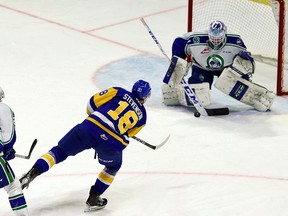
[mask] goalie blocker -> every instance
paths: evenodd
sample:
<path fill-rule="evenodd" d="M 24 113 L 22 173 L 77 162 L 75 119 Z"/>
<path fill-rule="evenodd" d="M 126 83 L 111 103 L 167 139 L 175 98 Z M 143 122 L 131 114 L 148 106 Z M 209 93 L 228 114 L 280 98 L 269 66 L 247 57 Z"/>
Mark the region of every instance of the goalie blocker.
<path fill-rule="evenodd" d="M 263 86 L 254 83 L 249 79 L 252 75 L 254 71 L 254 64 L 253 59 L 243 59 L 243 57 L 237 56 L 234 60 L 232 66 L 225 68 L 219 77 L 215 84 L 215 87 L 224 93 L 239 101 L 243 103 L 251 106 L 255 108 L 256 110 L 264 112 L 269 110 L 273 103 L 273 101 L 276 95 Z"/>

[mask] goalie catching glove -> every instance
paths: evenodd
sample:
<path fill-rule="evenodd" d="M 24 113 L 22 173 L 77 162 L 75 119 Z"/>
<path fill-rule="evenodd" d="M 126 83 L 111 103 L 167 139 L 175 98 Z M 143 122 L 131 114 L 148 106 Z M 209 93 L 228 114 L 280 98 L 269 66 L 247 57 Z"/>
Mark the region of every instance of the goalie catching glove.
<path fill-rule="evenodd" d="M 239 74 L 240 74 L 243 79 L 250 80 L 252 77 L 254 73 L 255 67 L 255 65 L 253 57 L 251 57 L 251 53 L 248 52 L 243 50 L 244 51 L 240 51 L 238 55 L 236 55 L 233 61 L 233 63 L 230 67 Z"/>
<path fill-rule="evenodd" d="M 253 83 L 250 79 L 254 72 L 254 59 L 250 56 L 248 52 L 242 51 L 235 58 L 232 65 L 229 67 L 224 69 L 215 84 L 215 87 L 224 93 L 243 103 L 251 106 L 255 108 L 256 110 L 264 112 L 270 109 L 273 103 L 274 97 L 275 99 L 275 94 L 264 87 L 260 85 Z"/>

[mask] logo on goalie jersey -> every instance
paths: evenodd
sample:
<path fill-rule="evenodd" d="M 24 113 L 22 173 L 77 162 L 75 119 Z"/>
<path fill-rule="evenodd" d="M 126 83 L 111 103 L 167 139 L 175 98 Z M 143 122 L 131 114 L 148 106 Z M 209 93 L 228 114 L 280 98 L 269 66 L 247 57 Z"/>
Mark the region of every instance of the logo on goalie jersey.
<path fill-rule="evenodd" d="M 212 55 L 208 57 L 207 60 L 207 68 L 214 69 L 222 68 L 224 65 L 224 60 L 221 56 L 217 55 Z"/>
<path fill-rule="evenodd" d="M 198 36 L 194 36 L 196 37 L 193 37 L 193 42 L 194 44 L 197 43 L 195 44 L 200 43 L 200 38 Z"/>
<path fill-rule="evenodd" d="M 243 42 L 239 37 L 236 42 L 238 45 L 242 45 L 243 43 Z"/>
<path fill-rule="evenodd" d="M 210 48 L 205 47 L 207 48 L 204 48 L 201 52 L 201 54 L 206 54 L 210 52 L 209 49 Z"/>

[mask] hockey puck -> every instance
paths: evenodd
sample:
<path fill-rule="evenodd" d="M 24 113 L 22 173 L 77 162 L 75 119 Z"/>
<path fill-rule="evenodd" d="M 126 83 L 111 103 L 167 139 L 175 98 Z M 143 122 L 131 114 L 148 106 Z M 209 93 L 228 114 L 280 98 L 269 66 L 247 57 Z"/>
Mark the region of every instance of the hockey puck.
<path fill-rule="evenodd" d="M 195 112 L 194 115 L 197 119 L 198 118 L 202 115 L 198 112 Z"/>

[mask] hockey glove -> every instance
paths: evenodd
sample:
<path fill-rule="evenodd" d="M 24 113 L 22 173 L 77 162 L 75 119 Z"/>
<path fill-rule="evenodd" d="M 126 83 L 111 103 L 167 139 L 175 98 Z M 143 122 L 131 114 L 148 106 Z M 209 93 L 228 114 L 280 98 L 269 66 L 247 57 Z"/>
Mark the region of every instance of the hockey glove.
<path fill-rule="evenodd" d="M 8 150 L 10 151 L 4 152 L 4 154 L 3 158 L 7 161 L 11 160 L 15 158 L 15 155 L 16 151 L 14 149 L 13 147 L 12 149 Z"/>
<path fill-rule="evenodd" d="M 246 60 L 248 60 L 252 63 L 254 63 L 254 59 L 251 55 L 251 53 L 247 51 L 241 50 L 238 54 L 239 56 Z"/>
<path fill-rule="evenodd" d="M 251 66 L 249 63 L 246 63 L 246 67 L 244 67 L 248 70 L 249 67 L 253 68 L 252 69 L 252 71 L 242 76 L 242 78 L 243 78 L 249 81 L 249 80 L 252 76 L 254 73 L 255 67 L 254 58 L 252 57 L 250 52 L 242 50 L 242 51 L 239 52 L 239 56 L 242 58 L 251 62 Z"/>
<path fill-rule="evenodd" d="M 252 58 L 248 52 L 244 51 L 240 51 L 238 55 L 236 55 L 233 61 L 233 64 L 229 67 L 233 70 L 238 73 L 241 77 L 242 78 L 248 80 L 246 81 L 250 81 L 250 79 L 254 73 L 255 67 L 254 63 L 254 59 Z"/>

